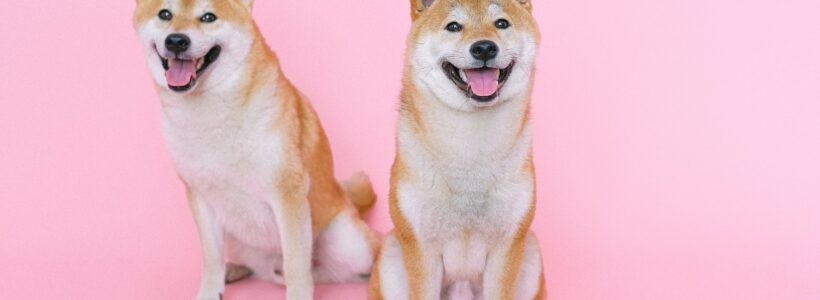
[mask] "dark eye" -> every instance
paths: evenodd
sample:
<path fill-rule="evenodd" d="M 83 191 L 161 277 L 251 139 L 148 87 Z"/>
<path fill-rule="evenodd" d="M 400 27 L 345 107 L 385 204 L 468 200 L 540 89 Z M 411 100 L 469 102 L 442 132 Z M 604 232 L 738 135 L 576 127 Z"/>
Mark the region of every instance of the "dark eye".
<path fill-rule="evenodd" d="M 200 19 L 201 22 L 205 23 L 209 23 L 213 22 L 217 20 L 217 17 L 212 13 L 205 13 Z"/>
<path fill-rule="evenodd" d="M 505 29 L 509 27 L 510 25 L 509 21 L 505 19 L 498 19 L 495 23 L 495 27 L 499 29 Z"/>
<path fill-rule="evenodd" d="M 169 21 L 173 18 L 173 14 L 168 10 L 167 9 L 163 9 L 158 13 L 158 17 L 162 20 Z"/>
<path fill-rule="evenodd" d="M 447 24 L 445 29 L 448 31 L 453 32 L 458 32 L 462 30 L 462 25 L 456 22 L 452 22 L 448 24 Z"/>

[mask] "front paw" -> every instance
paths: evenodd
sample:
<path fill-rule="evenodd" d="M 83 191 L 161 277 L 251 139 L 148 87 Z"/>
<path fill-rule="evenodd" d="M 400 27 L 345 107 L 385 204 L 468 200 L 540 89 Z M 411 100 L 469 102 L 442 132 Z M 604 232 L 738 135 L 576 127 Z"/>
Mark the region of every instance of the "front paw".
<path fill-rule="evenodd" d="M 293 280 L 286 285 L 286 300 L 312 300 L 313 298 L 314 289 L 313 285 L 310 281 L 306 282 L 300 282 L 302 281 L 294 282 Z"/>
<path fill-rule="evenodd" d="M 196 297 L 195 300 L 221 300 L 223 299 L 222 294 L 218 294 L 214 296 L 203 296 L 201 295 Z"/>
<path fill-rule="evenodd" d="M 195 300 L 219 300 L 223 298 L 222 296 L 225 286 L 224 279 L 224 273 L 220 272 L 215 274 L 212 276 L 204 276 L 205 279 L 202 280 Z"/>
<path fill-rule="evenodd" d="M 286 292 L 286 299 L 289 300 L 312 300 L 313 298 L 313 290 L 311 289 L 294 289 L 287 287 L 286 286 L 287 291 Z"/>
<path fill-rule="evenodd" d="M 223 298 L 222 293 L 218 292 L 211 292 L 207 291 L 201 290 L 195 298 L 195 300 L 222 300 Z"/>

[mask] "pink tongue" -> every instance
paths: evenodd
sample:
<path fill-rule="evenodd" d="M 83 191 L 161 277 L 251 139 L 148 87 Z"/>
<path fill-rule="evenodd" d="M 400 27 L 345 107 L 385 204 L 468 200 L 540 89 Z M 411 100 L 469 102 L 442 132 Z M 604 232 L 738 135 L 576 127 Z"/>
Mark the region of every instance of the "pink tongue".
<path fill-rule="evenodd" d="M 193 78 L 196 78 L 196 66 L 194 60 L 190 60 L 168 59 L 169 68 L 166 72 L 167 83 L 172 86 L 185 86 L 189 84 Z"/>
<path fill-rule="evenodd" d="M 481 97 L 492 96 L 497 90 L 499 85 L 497 80 L 499 76 L 499 69 L 491 68 L 484 68 L 480 69 L 464 69 L 470 88 L 474 94 Z"/>

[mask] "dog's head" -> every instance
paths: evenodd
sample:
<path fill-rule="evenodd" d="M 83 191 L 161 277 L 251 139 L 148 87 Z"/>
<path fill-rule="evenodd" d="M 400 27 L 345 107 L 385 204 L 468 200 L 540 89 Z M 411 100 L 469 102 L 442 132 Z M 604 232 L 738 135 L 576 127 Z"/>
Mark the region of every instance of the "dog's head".
<path fill-rule="evenodd" d="M 408 42 L 408 72 L 417 87 L 428 91 L 452 108 L 469 111 L 492 106 L 507 100 L 521 97 L 530 90 L 532 73 L 539 37 L 537 26 L 531 14 L 531 0 L 411 0 L 413 24 Z"/>
<path fill-rule="evenodd" d="M 189 93 L 197 88 L 204 89 L 218 84 L 220 80 L 208 80 L 208 77 L 223 78 L 230 76 L 240 68 L 253 43 L 255 29 L 250 12 L 253 0 L 138 0 L 133 22 L 148 61 L 150 72 L 158 85 L 179 93 Z"/>

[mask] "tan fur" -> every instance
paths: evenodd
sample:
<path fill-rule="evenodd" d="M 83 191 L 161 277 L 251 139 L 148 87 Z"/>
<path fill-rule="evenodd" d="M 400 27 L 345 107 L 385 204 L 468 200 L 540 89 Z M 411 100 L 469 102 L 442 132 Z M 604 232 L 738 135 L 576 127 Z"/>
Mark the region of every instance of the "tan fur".
<path fill-rule="evenodd" d="M 482 39 L 499 39 L 498 31 L 492 21 L 485 18 L 484 12 L 491 2 L 502 6 L 506 17 L 520 30 L 536 33 L 536 43 L 538 29 L 531 16 L 531 4 L 529 0 L 437 0 L 427 7 L 424 0 L 411 0 L 411 15 L 413 23 L 408 39 L 408 46 L 411 50 L 419 40 L 431 33 L 440 32 L 449 21 L 450 8 L 458 6 L 469 12 L 472 21 L 459 34 L 462 44 L 466 45 Z M 395 226 L 393 233 L 400 247 L 407 278 L 408 298 L 412 300 L 428 300 L 429 292 L 424 280 L 433 276 L 423 263 L 425 256 L 440 250 L 425 249 L 424 238 L 417 235 L 419 229 L 413 227 L 401 204 L 406 201 L 420 201 L 421 199 L 402 198 L 397 189 L 401 184 L 418 188 L 425 185 L 413 183 L 430 182 L 417 177 L 422 171 L 415 168 L 402 153 L 407 150 L 400 142 L 391 173 L 391 186 L 389 198 L 390 214 Z M 417 77 L 412 68 L 415 58 L 409 49 L 405 62 L 399 121 L 399 127 L 407 129 L 407 137 L 435 158 L 438 152 L 449 151 L 447 138 L 436 134 L 441 130 L 434 119 L 446 114 L 446 108 L 428 92 L 417 84 Z M 509 221 L 518 225 L 509 235 L 507 240 L 498 240 L 499 244 L 509 245 L 503 254 L 504 267 L 497 284 L 500 288 L 495 296 L 483 295 L 489 299 L 511 300 L 515 298 L 529 234 L 535 212 L 534 169 L 531 149 L 524 159 L 511 168 L 520 167 L 514 177 L 533 184 L 531 198 L 519 199 L 528 203 L 528 207 L 520 219 Z M 505 144 L 497 150 L 502 153 L 512 152 L 523 140 L 529 148 L 529 132 L 530 98 L 532 75 L 524 99 L 509 100 L 514 102 L 502 104 L 517 117 L 508 121 L 512 129 L 504 139 Z M 369 300 L 382 300 L 389 291 L 382 281 L 386 276 L 379 267 L 385 257 L 383 251 L 371 276 Z M 475 234 L 483 234 L 464 227 L 460 236 L 466 244 Z M 534 299 L 544 299 L 545 291 L 542 272 L 539 276 L 540 283 Z M 414 165 L 436 164 L 434 162 L 421 162 Z M 453 195 L 458 192 L 450 188 L 449 194 Z M 481 145 L 461 145 L 465 147 L 478 147 Z"/>
<path fill-rule="evenodd" d="M 282 81 L 279 85 L 280 97 L 283 107 L 283 113 L 273 125 L 285 131 L 295 143 L 293 150 L 295 157 L 300 157 L 303 169 L 298 171 L 294 170 L 278 177 L 284 181 L 279 183 L 284 195 L 295 194 L 288 189 L 296 189 L 302 184 L 303 176 L 310 177 L 310 190 L 308 196 L 308 200 L 310 204 L 312 224 L 314 235 L 321 231 L 329 221 L 339 213 L 346 205 L 345 195 L 333 175 L 333 163 L 327 139 L 315 113 L 310 105 L 295 89 L 290 82 Z M 293 201 L 302 201 L 300 198 Z"/>
<path fill-rule="evenodd" d="M 341 183 L 343 188 L 354 206 L 356 207 L 360 215 L 364 214 L 371 209 L 374 205 L 377 197 L 375 193 L 368 177 L 363 173 L 358 173 Z"/>
<path fill-rule="evenodd" d="M 237 1 L 226 0 L 224 1 L 213 1 L 214 12 L 218 13 L 218 18 L 231 22 L 248 26 L 253 24 L 252 21 L 244 17 L 247 13 L 247 8 Z M 193 10 L 196 0 L 182 0 L 179 7 L 172 10 L 173 14 L 172 27 L 179 29 L 190 27 L 208 26 L 201 24 L 198 21 L 201 16 L 194 13 Z M 143 23 L 147 20 L 156 17 L 159 11 L 165 4 L 165 0 L 138 0 L 137 5 L 136 12 L 133 18 L 134 25 Z"/>
<path fill-rule="evenodd" d="M 156 17 L 162 6 L 164 2 L 163 0 L 138 0 L 135 12 L 133 19 L 133 23 L 135 27 L 138 25 L 143 23 L 149 19 Z"/>
<path fill-rule="evenodd" d="M 542 300 L 547 298 L 547 294 L 544 276 L 543 271 L 540 275 L 539 282 L 539 289 L 535 297 L 534 296 L 534 300 Z"/>
<path fill-rule="evenodd" d="M 279 121 L 271 125 L 284 129 L 299 148 L 293 148 L 293 157 L 299 157 L 307 170 L 283 170 L 283 181 L 275 184 L 284 190 L 296 188 L 301 182 L 302 176 L 308 176 L 312 182 L 309 197 L 314 233 L 320 231 L 339 212 L 346 207 L 345 194 L 334 177 L 332 156 L 326 135 L 315 112 L 310 104 L 285 76 L 279 68 L 278 58 L 264 43 L 260 32 L 253 22 L 244 17 L 246 8 L 236 1 L 213 1 L 214 11 L 222 19 L 252 27 L 253 32 L 256 36 L 256 41 L 249 57 L 251 66 L 244 89 L 246 96 L 240 98 L 246 100 L 262 86 L 267 85 L 271 77 L 277 78 L 277 94 L 283 113 L 278 117 Z M 195 26 L 203 26 L 198 20 L 200 16 L 192 14 L 191 10 L 196 0 L 183 0 L 180 11 L 175 9 L 171 27 L 180 29 Z M 156 13 L 163 4 L 163 0 L 140 0 L 134 19 L 136 23 L 142 22 L 146 19 L 156 17 Z"/>
<path fill-rule="evenodd" d="M 391 176 L 390 203 L 390 214 L 395 227 L 394 231 L 403 251 L 403 256 L 405 264 L 405 269 L 409 277 L 409 284 L 411 300 L 425 300 L 420 298 L 423 293 L 423 287 L 420 278 L 427 276 L 423 267 L 419 263 L 422 259 L 422 251 L 411 225 L 399 208 L 399 200 L 395 188 L 398 182 L 404 179 L 408 175 L 399 155 L 396 160 L 392 169 Z"/>
<path fill-rule="evenodd" d="M 164 36 L 176 32 L 193 33 L 192 42 L 206 43 L 209 32 L 232 32 L 215 37 L 222 43 L 241 42 L 236 44 L 225 44 L 220 56 L 187 93 L 174 93 L 161 82 L 155 82 L 162 97 L 167 136 L 180 177 L 186 184 L 189 202 L 199 229 L 205 263 L 200 297 L 210 299 L 223 287 L 214 283 L 213 277 L 219 274 L 230 282 L 241 279 L 261 270 L 241 265 L 224 265 L 222 251 L 223 238 L 215 231 L 224 229 L 238 248 L 245 247 L 264 237 L 257 236 L 275 230 L 284 242 L 264 242 L 265 251 L 273 251 L 263 255 L 247 254 L 255 249 L 232 252 L 240 259 L 257 262 L 262 267 L 277 246 L 284 257 L 279 263 L 287 277 L 288 299 L 301 299 L 312 295 L 311 271 L 326 280 L 346 280 L 366 274 L 380 243 L 378 236 L 353 212 L 353 219 L 346 211 L 365 212 L 377 200 L 368 179 L 364 174 L 357 174 L 344 189 L 335 177 L 330 145 L 317 115 L 307 98 L 297 90 L 281 71 L 278 59 L 265 43 L 261 33 L 250 16 L 250 0 L 203 1 L 199 0 L 138 0 L 133 19 L 134 25 L 146 45 L 149 66 L 156 72 Z M 314 247 L 325 247 L 323 257 L 312 257 L 342 268 L 323 270 L 310 262 Z M 371 254 L 334 253 L 334 247 L 347 239 L 355 239 L 353 248 L 338 249 L 344 251 L 363 249 Z M 200 22 L 204 6 L 219 19 L 212 24 Z M 215 138 L 205 135 L 210 130 L 227 133 L 228 138 L 244 139 L 239 143 L 226 142 L 225 135 Z M 174 15 L 170 21 L 159 20 L 157 16 L 161 9 L 168 9 Z M 260 201 L 271 208 L 275 222 L 259 211 Z M 326 246 L 312 245 L 307 237 L 314 241 L 321 237 L 330 244 Z M 211 151 L 205 162 L 195 154 L 200 150 Z M 213 210 L 219 210 L 220 215 L 234 220 L 217 222 Z M 344 265 L 345 255 L 355 255 L 356 262 Z M 243 237 L 242 228 L 249 228 L 254 236 Z M 230 181 L 229 174 L 248 177 Z M 239 130 L 227 124 L 250 127 Z M 230 60 L 232 54 L 247 56 Z M 274 269 L 262 270 L 274 276 Z M 229 69 L 242 76 L 231 76 Z M 210 78 L 220 73 L 223 78 Z M 264 155 L 256 147 L 264 147 Z M 262 193 L 263 199 L 252 197 Z M 334 223 L 335 232 L 328 229 Z M 222 119 L 210 120 L 214 115 Z M 325 234 L 326 229 L 336 235 Z"/>
<path fill-rule="evenodd" d="M 402 247 L 406 271 L 411 274 L 409 285 L 412 291 L 410 295 L 416 295 L 420 294 L 421 284 L 417 279 L 424 276 L 424 272 L 423 268 L 414 263 L 421 260 L 421 250 L 412 228 L 410 224 L 398 208 L 398 198 L 396 190 L 397 182 L 401 180 L 403 175 L 408 174 L 401 163 L 401 159 L 397 156 L 391 169 L 391 181 L 389 195 L 389 201 L 390 215 L 394 225 L 394 231 L 398 240 Z M 383 298 L 380 282 L 380 277 L 379 262 L 382 258 L 381 253 L 379 258 L 374 266 L 370 281 L 369 296 L 369 300 L 382 300 Z"/>
<path fill-rule="evenodd" d="M 381 280 L 380 275 L 379 269 L 379 265 L 381 261 L 381 258 L 379 258 L 374 265 L 373 271 L 369 282 L 368 293 L 368 300 L 383 300 L 384 298 L 382 291 L 380 280 Z"/>
<path fill-rule="evenodd" d="M 503 300 L 513 300 L 517 280 L 520 272 L 527 236 L 534 217 L 535 209 L 535 193 L 533 195 L 531 206 L 527 213 L 520 222 L 519 228 L 513 237 L 512 245 L 508 251 L 507 256 L 507 265 L 506 272 L 503 277 L 501 286 L 506 287 L 503 291 Z M 527 164 L 523 172 L 530 174 L 534 177 L 534 166 L 532 160 L 532 154 L 530 154 Z M 542 272 L 541 277 L 544 277 Z"/>

